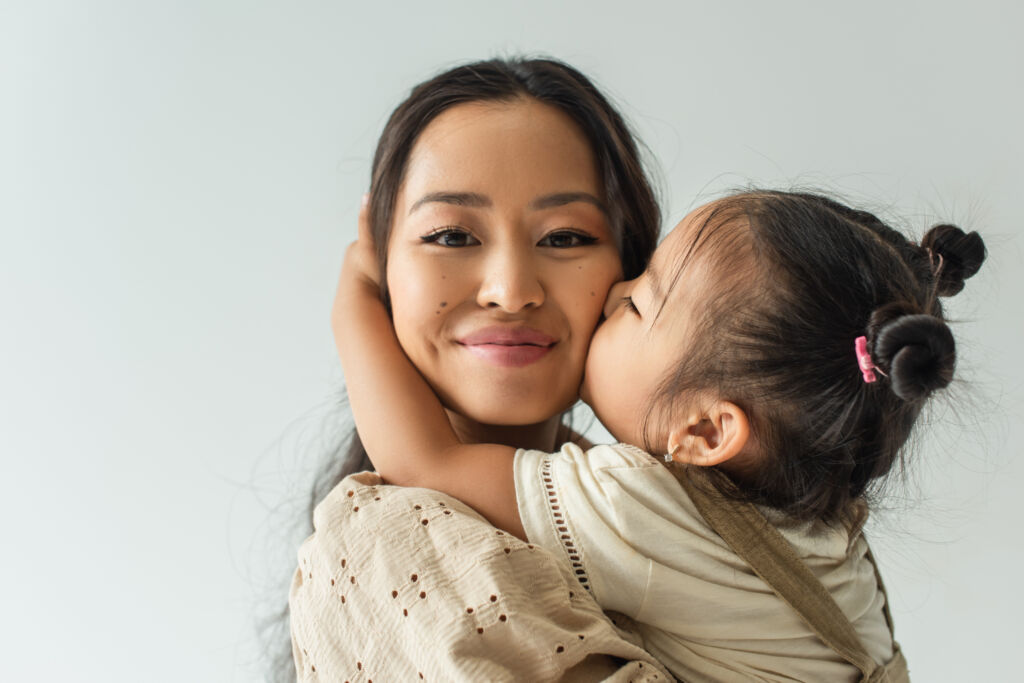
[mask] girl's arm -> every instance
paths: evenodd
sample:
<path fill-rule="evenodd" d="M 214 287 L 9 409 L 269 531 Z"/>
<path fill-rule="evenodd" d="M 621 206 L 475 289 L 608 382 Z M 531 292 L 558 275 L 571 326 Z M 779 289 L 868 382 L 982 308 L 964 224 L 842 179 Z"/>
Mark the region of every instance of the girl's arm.
<path fill-rule="evenodd" d="M 391 484 L 434 489 L 449 494 L 473 508 L 495 526 L 525 539 L 515 494 L 513 467 L 514 448 L 495 444 L 464 444 L 459 441 L 437 396 L 405 355 L 396 337 L 393 326 L 379 295 L 379 276 L 364 202 L 359 221 L 359 240 L 347 248 L 332 314 L 332 325 L 357 430 L 369 456 L 382 478 Z"/>

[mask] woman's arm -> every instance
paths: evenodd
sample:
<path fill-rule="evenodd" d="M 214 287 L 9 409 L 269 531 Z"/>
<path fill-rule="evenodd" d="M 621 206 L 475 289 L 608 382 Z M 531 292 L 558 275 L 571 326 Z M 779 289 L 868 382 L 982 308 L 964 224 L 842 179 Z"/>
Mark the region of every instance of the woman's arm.
<path fill-rule="evenodd" d="M 365 205 L 360 212 L 359 238 L 346 252 L 332 315 L 332 324 L 356 426 L 369 457 L 382 477 L 391 484 L 437 489 L 467 503 L 495 526 L 525 539 L 516 501 L 513 473 L 514 448 L 495 444 L 464 444 L 459 441 L 437 396 L 405 355 L 395 335 L 394 328 L 379 295 L 379 279 Z"/>

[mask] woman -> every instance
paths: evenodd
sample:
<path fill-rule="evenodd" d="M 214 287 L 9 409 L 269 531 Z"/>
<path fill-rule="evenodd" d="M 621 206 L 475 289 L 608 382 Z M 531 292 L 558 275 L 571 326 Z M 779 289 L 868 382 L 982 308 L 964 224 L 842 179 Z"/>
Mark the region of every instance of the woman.
<path fill-rule="evenodd" d="M 551 450 L 574 436 L 562 423 L 562 414 L 575 403 L 588 344 L 612 282 L 639 274 L 655 245 L 659 211 L 631 136 L 618 114 L 585 77 L 564 64 L 546 60 L 497 60 L 461 66 L 419 85 L 393 113 L 382 134 L 373 165 L 368 209 L 382 273 L 382 298 L 389 304 L 401 346 L 443 400 L 453 427 L 464 441 L 481 440 Z M 290 598 L 294 658 L 300 680 L 361 678 L 400 679 L 417 674 L 432 680 L 579 679 L 664 677 L 653 660 L 607 621 L 568 567 L 554 557 L 497 531 L 469 508 L 436 492 L 382 486 L 379 477 L 366 472 L 343 480 L 316 510 L 314 535 L 303 544 Z M 342 474 L 370 467 L 356 440 Z M 345 325 L 345 311 L 334 310 L 334 325 Z"/>

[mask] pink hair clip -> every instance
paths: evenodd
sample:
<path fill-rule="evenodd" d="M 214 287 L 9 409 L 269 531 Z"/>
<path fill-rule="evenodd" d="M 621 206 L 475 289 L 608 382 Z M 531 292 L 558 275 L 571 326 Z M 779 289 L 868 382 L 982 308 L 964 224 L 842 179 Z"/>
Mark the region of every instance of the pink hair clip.
<path fill-rule="evenodd" d="M 858 365 L 863 374 L 863 379 L 865 383 L 873 383 L 877 379 L 875 373 L 876 368 L 867 350 L 867 342 L 865 336 L 860 336 L 855 341 L 855 348 Z"/>

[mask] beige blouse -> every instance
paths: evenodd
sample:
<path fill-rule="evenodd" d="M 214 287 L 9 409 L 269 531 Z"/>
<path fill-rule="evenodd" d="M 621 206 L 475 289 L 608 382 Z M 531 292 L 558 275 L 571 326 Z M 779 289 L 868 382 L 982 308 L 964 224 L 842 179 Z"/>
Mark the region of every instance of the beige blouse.
<path fill-rule="evenodd" d="M 523 542 L 495 528 L 458 500 L 432 490 L 385 486 L 374 473 L 360 473 L 344 479 L 314 511 L 314 533 L 302 544 L 289 598 L 293 650 L 299 681 L 541 681 L 671 681 L 671 676 L 639 645 L 626 617 L 616 626 L 577 579 L 569 563 L 538 545 Z"/>
<path fill-rule="evenodd" d="M 679 482 L 661 462 L 642 450 L 624 444 L 596 446 L 586 451 L 569 442 L 557 453 L 517 450 L 515 461 L 516 496 L 528 540 L 559 554 L 605 610 L 616 610 L 634 619 L 644 647 L 682 681 L 857 681 L 861 673 L 827 646 L 793 610 L 709 527 Z M 887 663 L 893 656 L 892 637 L 882 609 L 885 603 L 862 536 L 851 539 L 845 527 L 815 523 L 785 524 L 778 513 L 762 511 L 830 594 L 853 625 L 869 656 L 877 663 Z"/>

